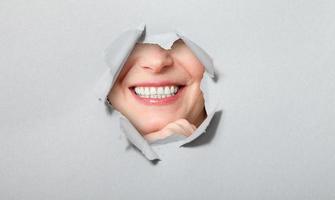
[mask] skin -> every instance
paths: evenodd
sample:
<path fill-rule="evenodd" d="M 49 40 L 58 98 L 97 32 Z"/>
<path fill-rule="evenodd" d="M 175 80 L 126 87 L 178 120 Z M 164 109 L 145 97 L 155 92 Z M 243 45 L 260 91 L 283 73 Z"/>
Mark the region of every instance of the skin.
<path fill-rule="evenodd" d="M 138 43 L 128 58 L 116 81 L 108 95 L 108 99 L 115 108 L 130 120 L 137 130 L 150 142 L 167 137 L 172 134 L 181 134 L 187 136 L 191 135 L 206 117 L 203 95 L 200 89 L 200 82 L 203 76 L 204 68 L 202 64 L 185 44 L 182 40 L 176 40 L 170 50 L 163 49 L 158 44 L 148 44 Z M 136 99 L 129 88 L 144 82 L 156 82 L 160 83 L 162 81 L 169 81 L 180 84 L 184 86 L 177 99 L 173 103 L 161 105 L 144 105 Z"/>

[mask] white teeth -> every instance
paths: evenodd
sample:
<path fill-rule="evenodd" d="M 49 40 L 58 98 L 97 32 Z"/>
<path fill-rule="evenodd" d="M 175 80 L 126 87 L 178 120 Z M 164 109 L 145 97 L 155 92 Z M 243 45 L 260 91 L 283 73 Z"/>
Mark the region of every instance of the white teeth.
<path fill-rule="evenodd" d="M 157 94 L 162 95 L 160 94 L 164 94 L 164 92 L 163 87 L 158 87 L 157 90 Z"/>
<path fill-rule="evenodd" d="M 156 88 L 152 87 L 150 89 L 150 93 L 151 95 L 155 95 L 156 93 Z"/>
<path fill-rule="evenodd" d="M 146 95 L 150 95 L 150 89 L 147 87 L 145 87 L 144 90 L 144 94 Z"/>
<path fill-rule="evenodd" d="M 159 98 L 159 99 L 168 97 L 173 96 L 178 92 L 178 86 L 166 86 L 162 87 L 135 87 L 134 89 L 136 94 L 141 97 L 146 98 Z"/>
<path fill-rule="evenodd" d="M 170 87 L 166 86 L 164 89 L 164 93 L 167 95 L 168 94 L 170 94 Z"/>
<path fill-rule="evenodd" d="M 172 86 L 170 88 L 170 92 L 173 93 L 174 93 L 174 88 L 176 87 Z"/>

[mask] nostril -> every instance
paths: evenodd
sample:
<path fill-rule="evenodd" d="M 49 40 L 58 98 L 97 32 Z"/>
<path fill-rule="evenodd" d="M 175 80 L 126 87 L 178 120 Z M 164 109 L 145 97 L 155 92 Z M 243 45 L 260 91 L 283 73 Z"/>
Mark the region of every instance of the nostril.
<path fill-rule="evenodd" d="M 151 71 L 155 73 L 158 73 L 164 71 L 167 67 L 168 69 L 169 65 L 160 64 L 158 65 L 143 66 L 141 67 L 145 70 Z"/>
<path fill-rule="evenodd" d="M 153 69 L 152 68 L 147 66 L 143 66 L 141 67 L 147 70 Z"/>
<path fill-rule="evenodd" d="M 149 70 L 156 73 L 160 72 L 173 65 L 174 62 L 172 58 L 169 54 L 164 54 L 160 55 L 151 55 L 145 59 L 141 66 L 143 70 Z"/>

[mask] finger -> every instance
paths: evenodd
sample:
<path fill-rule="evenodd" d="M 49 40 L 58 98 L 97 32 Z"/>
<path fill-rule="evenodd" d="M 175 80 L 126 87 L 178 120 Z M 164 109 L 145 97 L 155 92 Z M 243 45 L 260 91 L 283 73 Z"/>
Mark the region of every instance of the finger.
<path fill-rule="evenodd" d="M 185 119 L 181 119 L 174 122 L 176 123 L 182 127 L 184 129 L 188 136 L 192 134 L 194 131 L 194 129 L 190 123 Z"/>
<path fill-rule="evenodd" d="M 161 139 L 162 135 L 159 131 L 151 133 L 150 133 L 143 136 L 148 142 L 153 142 L 157 140 Z"/>
<path fill-rule="evenodd" d="M 175 122 L 172 123 L 171 123 L 166 127 L 166 131 L 170 133 L 167 133 L 170 135 L 175 134 L 179 134 L 183 135 L 188 136 L 189 134 L 186 128 L 185 128 L 181 125 Z"/>
<path fill-rule="evenodd" d="M 158 140 L 163 139 L 170 136 L 174 134 L 179 134 L 188 136 L 188 134 L 184 127 L 174 122 L 172 123 L 171 123 L 166 126 L 161 130 L 147 134 L 143 136 L 149 143 L 151 143 Z"/>

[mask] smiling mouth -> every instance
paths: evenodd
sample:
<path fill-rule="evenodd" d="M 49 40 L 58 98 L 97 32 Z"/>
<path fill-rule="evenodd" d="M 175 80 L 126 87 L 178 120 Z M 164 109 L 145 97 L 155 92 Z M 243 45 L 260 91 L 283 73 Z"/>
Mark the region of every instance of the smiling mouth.
<path fill-rule="evenodd" d="M 170 104 L 174 102 L 178 99 L 181 94 L 182 91 L 185 86 L 183 85 L 166 85 L 164 86 L 134 86 L 129 88 L 131 91 L 134 97 L 140 102 L 146 105 L 163 105 Z"/>

